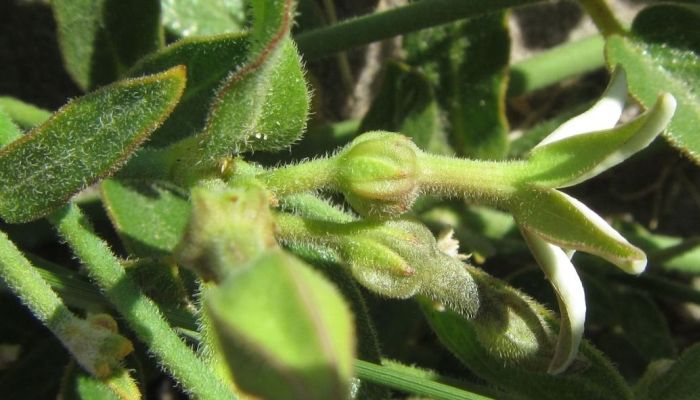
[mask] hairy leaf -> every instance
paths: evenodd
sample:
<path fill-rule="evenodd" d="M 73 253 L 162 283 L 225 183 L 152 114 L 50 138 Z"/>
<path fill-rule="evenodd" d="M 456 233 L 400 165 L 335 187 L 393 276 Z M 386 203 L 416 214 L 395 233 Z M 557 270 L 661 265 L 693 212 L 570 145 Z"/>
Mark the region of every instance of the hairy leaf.
<path fill-rule="evenodd" d="M 255 150 L 277 150 L 288 146 L 298 139 L 304 130 L 309 107 L 309 98 L 300 59 L 296 47 L 289 37 L 292 7 L 291 0 L 259 1 L 252 1 L 253 27 L 251 33 L 251 55 L 245 65 L 230 75 L 219 90 L 210 110 L 202 140 L 206 154 L 209 158 L 214 159 L 237 152 Z"/>
<path fill-rule="evenodd" d="M 182 138 L 198 133 L 203 128 L 209 107 L 213 100 L 216 90 L 230 73 L 243 66 L 248 56 L 249 42 L 248 34 L 228 34 L 211 37 L 198 37 L 181 40 L 166 48 L 145 58 L 128 72 L 128 76 L 138 76 L 155 73 L 177 65 L 185 65 L 187 69 L 187 86 L 180 102 L 169 119 L 152 135 L 149 146 L 163 146 Z"/>
<path fill-rule="evenodd" d="M 652 106 L 661 92 L 670 92 L 678 100 L 678 108 L 665 136 L 669 142 L 696 162 L 700 164 L 700 138 L 697 134 L 697 128 L 700 124 L 700 95 L 697 88 L 700 84 L 700 31 L 697 26 L 700 22 L 700 8 L 696 5 L 667 5 L 651 6 L 638 14 L 632 26 L 634 36 L 626 37 L 615 35 L 608 38 L 606 45 L 606 57 L 610 68 L 622 63 L 628 74 L 630 93 L 648 109 Z"/>
<path fill-rule="evenodd" d="M 63 107 L 48 121 L 0 151 L 0 216 L 8 222 L 24 222 L 41 217 L 60 207 L 70 196 L 117 169 L 170 113 L 181 96 L 185 83 L 185 71 L 183 67 L 176 67 L 163 73 L 138 79 L 122 81 L 80 98 Z"/>
<path fill-rule="evenodd" d="M 507 85 L 507 71 L 510 49 L 510 40 L 504 11 L 474 18 L 442 28 L 434 28 L 408 36 L 406 45 L 409 55 L 409 63 L 422 66 L 426 73 L 437 86 L 436 91 L 451 125 L 450 139 L 459 154 L 475 158 L 498 159 L 506 156 L 508 147 L 507 134 L 509 128 L 505 115 L 505 100 Z"/>
<path fill-rule="evenodd" d="M 219 92 L 210 113 L 205 131 L 205 149 L 208 156 L 218 157 L 237 152 L 255 150 L 278 150 L 286 147 L 295 142 L 301 135 L 305 127 L 309 106 L 309 102 L 306 85 L 300 59 L 295 46 L 290 39 L 285 39 L 260 68 L 254 71 L 239 71 L 230 77 Z"/>
<path fill-rule="evenodd" d="M 158 49 L 163 43 L 163 36 L 160 24 L 160 1 L 156 0 L 55 0 L 51 2 L 58 28 L 58 38 L 66 68 L 76 83 L 85 91 L 113 81 L 122 76 L 125 71 L 144 55 Z"/>
<path fill-rule="evenodd" d="M 190 212 L 190 205 L 186 197 L 178 188 L 166 183 L 122 180 L 106 180 L 101 185 L 103 203 L 115 229 L 120 236 L 129 253 L 139 257 L 153 257 L 170 255 L 181 239 L 188 221 Z"/>
<path fill-rule="evenodd" d="M 163 25 L 169 32 L 182 37 L 203 36 L 242 31 L 245 26 L 245 5 L 243 0 L 209 0 L 205 1 L 191 0 L 161 0 Z"/>
<path fill-rule="evenodd" d="M 264 398 L 285 399 L 342 399 L 348 397 L 354 350 L 354 330 L 350 311 L 337 290 L 317 272 L 292 256 L 277 250 L 263 255 L 246 268 L 232 275 L 223 284 L 209 292 L 207 300 L 208 311 L 214 323 L 219 343 L 238 386 L 244 391 Z"/>

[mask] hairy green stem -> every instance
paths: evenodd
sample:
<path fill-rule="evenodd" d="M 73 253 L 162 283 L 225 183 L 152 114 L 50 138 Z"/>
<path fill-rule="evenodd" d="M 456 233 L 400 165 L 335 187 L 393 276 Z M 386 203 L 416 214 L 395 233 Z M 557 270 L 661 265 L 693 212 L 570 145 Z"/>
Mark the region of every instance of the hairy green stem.
<path fill-rule="evenodd" d="M 156 304 L 147 297 L 127 275 L 125 269 L 103 240 L 97 236 L 78 207 L 72 204 L 49 217 L 61 235 L 85 265 L 89 274 L 98 284 L 108 298 L 138 336 L 163 365 L 184 388 L 198 399 L 225 399 L 235 397 L 206 365 L 178 336 L 164 318 Z"/>
<path fill-rule="evenodd" d="M 623 34 L 626 32 L 622 25 L 615 16 L 606 0 L 579 0 L 579 2 L 591 18 L 598 29 L 604 36 L 609 36 L 613 34 Z"/>
<path fill-rule="evenodd" d="M 518 161 L 509 162 L 473 160 L 434 155 L 425 153 L 421 155 L 419 183 L 423 192 L 449 197 L 459 196 L 478 203 L 486 203 L 494 206 L 498 206 L 515 192 L 518 178 L 526 169 L 526 162 Z"/>
<path fill-rule="evenodd" d="M 510 67 L 510 78 L 508 90 L 508 96 L 513 97 L 522 95 L 542 88 L 570 77 L 593 71 L 604 66 L 604 39 L 599 34 L 581 40 L 564 44 L 514 64 Z"/>
<path fill-rule="evenodd" d="M 331 187 L 335 179 L 335 158 L 321 158 L 286 166 L 262 173 L 257 176 L 264 185 L 278 196 L 283 196 L 289 194 Z"/>
<path fill-rule="evenodd" d="M 294 38 L 305 59 L 310 60 L 316 59 L 356 47 L 418 30 L 513 7 L 534 3 L 542 0 L 425 0 L 410 3 L 404 6 L 343 21 L 337 24 L 301 33 Z"/>
<path fill-rule="evenodd" d="M 63 344 L 70 351 L 83 367 L 94 375 L 103 378 L 114 372 L 112 368 L 127 354 L 132 350 L 131 344 L 124 338 L 102 327 L 97 326 L 77 316 L 70 311 L 29 261 L 10 240 L 4 232 L 0 231 L 0 275 L 7 285 L 22 301 L 31 311 Z"/>

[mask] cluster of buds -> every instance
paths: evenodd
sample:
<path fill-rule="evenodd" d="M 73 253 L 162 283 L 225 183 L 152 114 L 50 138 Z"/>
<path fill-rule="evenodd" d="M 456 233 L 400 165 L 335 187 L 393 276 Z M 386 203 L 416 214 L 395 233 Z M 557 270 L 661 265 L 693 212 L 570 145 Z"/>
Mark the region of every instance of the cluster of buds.
<path fill-rule="evenodd" d="M 575 357 L 583 334 L 586 307 L 584 289 L 570 258 L 574 251 L 583 251 L 602 257 L 629 273 L 640 274 L 646 266 L 646 257 L 642 251 L 629 243 L 602 218 L 579 201 L 558 190 L 585 181 L 618 164 L 649 145 L 667 126 L 675 110 L 676 101 L 669 93 L 660 95 L 654 107 L 630 122 L 617 127 L 627 96 L 626 78 L 623 70 L 617 69 L 603 97 L 586 112 L 566 122 L 541 142 L 522 160 L 506 162 L 485 162 L 430 155 L 421 151 L 407 138 L 399 134 L 386 132 L 372 132 L 361 135 L 340 152 L 336 159 L 336 188 L 345 194 L 347 201 L 360 215 L 374 219 L 395 217 L 408 210 L 420 193 L 463 197 L 467 200 L 501 208 L 512 214 L 535 258 L 553 287 L 560 304 L 561 326 L 554 356 L 549 367 L 549 373 L 559 373 L 565 370 Z"/>

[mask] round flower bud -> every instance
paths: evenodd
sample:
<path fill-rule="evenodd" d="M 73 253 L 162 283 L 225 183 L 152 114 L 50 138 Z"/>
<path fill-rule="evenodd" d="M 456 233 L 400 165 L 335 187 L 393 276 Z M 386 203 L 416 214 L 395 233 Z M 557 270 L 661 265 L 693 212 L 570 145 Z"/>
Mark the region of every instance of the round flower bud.
<path fill-rule="evenodd" d="M 418 147 L 407 137 L 394 133 L 378 131 L 363 134 L 350 143 L 339 155 L 337 181 L 339 188 L 345 195 L 346 199 L 356 212 L 366 217 L 387 217 L 401 214 L 409 210 L 419 193 Z"/>

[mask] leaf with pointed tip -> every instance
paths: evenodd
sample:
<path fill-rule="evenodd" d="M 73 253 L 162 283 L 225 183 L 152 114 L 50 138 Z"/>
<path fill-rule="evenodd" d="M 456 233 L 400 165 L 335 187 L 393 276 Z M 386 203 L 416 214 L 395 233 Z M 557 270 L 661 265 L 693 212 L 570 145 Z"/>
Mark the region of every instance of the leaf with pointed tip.
<path fill-rule="evenodd" d="M 103 181 L 101 186 L 103 203 L 112 223 L 129 253 L 139 257 L 160 257 L 170 255 L 181 239 L 184 234 L 190 214 L 190 205 L 186 196 L 182 194 L 181 190 L 166 182 L 151 182 L 128 180 L 110 180 Z"/>
<path fill-rule="evenodd" d="M 218 91 L 209 113 L 206 126 L 201 139 L 206 154 L 211 160 L 237 152 L 261 150 L 279 150 L 295 142 L 301 135 L 305 127 L 309 106 L 309 97 L 299 54 L 289 35 L 292 19 L 293 5 L 291 0 L 253 0 L 251 6 L 252 21 L 250 57 L 245 65 L 231 74 Z"/>
<path fill-rule="evenodd" d="M 71 102 L 62 108 L 48 121 L 13 143 L 0 150 L 0 216 L 8 222 L 25 222 L 44 216 L 63 205 L 70 196 L 118 169 L 149 135 L 172 111 L 182 94 L 185 84 L 185 68 L 175 67 L 163 73 L 137 79 L 121 81 Z"/>
<path fill-rule="evenodd" d="M 233 274 L 217 288 L 209 291 L 206 301 L 207 310 L 213 322 L 220 347 L 225 356 L 237 385 L 244 391 L 263 398 L 286 399 L 348 399 L 354 352 L 354 330 L 350 311 L 338 291 L 317 272 L 291 255 L 278 250 L 266 253 L 246 267 Z"/>
<path fill-rule="evenodd" d="M 565 249 L 576 250 L 593 254 L 605 259 L 621 268 L 627 272 L 637 274 L 643 271 L 646 264 L 646 256 L 642 251 L 628 242 L 599 216 L 579 201 L 565 194 L 552 189 L 548 189 L 531 186 L 526 186 L 519 189 L 510 203 L 508 208 L 521 228 L 535 234 L 548 242 Z"/>
<path fill-rule="evenodd" d="M 407 36 L 405 47 L 408 53 L 408 64 L 420 65 L 436 86 L 436 92 L 443 108 L 447 113 L 451 127 L 450 140 L 459 154 L 475 158 L 500 159 L 507 155 L 508 145 L 507 134 L 509 129 L 505 113 L 505 103 L 507 84 L 507 72 L 510 50 L 510 41 L 505 12 L 497 12 L 443 27 L 429 29 Z"/>
<path fill-rule="evenodd" d="M 57 24 L 59 44 L 66 67 L 73 80 L 83 89 L 88 90 L 112 82 L 118 78 L 141 57 L 161 47 L 163 43 L 163 35 L 160 23 L 160 1 L 156 0 L 55 0 L 51 2 Z"/>
<path fill-rule="evenodd" d="M 289 146 L 299 138 L 305 128 L 309 105 L 309 98 L 300 59 L 295 44 L 287 37 L 276 48 L 272 49 L 260 66 L 253 70 L 245 69 L 234 73 L 226 82 L 218 93 L 209 115 L 203 138 L 206 155 L 212 159 L 243 151 L 268 150 L 278 150 Z"/>
<path fill-rule="evenodd" d="M 608 65 L 612 67 L 620 63 L 628 73 L 630 93 L 647 108 L 651 107 L 661 92 L 670 92 L 678 100 L 678 109 L 665 135 L 669 142 L 696 162 L 700 164 L 700 137 L 697 133 L 697 128 L 700 124 L 700 95 L 696 89 L 700 84 L 700 31 L 697 27 L 700 23 L 700 8 L 696 5 L 677 5 L 665 4 L 648 7 L 638 14 L 632 26 L 633 36 L 627 37 L 612 35 L 607 39 L 605 51 Z"/>
<path fill-rule="evenodd" d="M 182 37 L 207 36 L 242 31 L 245 27 L 245 5 L 243 0 L 209 0 L 205 1 L 189 0 L 161 0 L 162 16 L 163 24 L 169 33 Z"/>
<path fill-rule="evenodd" d="M 203 129 L 209 107 L 213 100 L 216 90 L 230 73 L 241 67 L 246 61 L 249 55 L 249 35 L 236 33 L 209 37 L 199 37 L 181 40 L 143 59 L 126 74 L 135 77 L 159 72 L 177 65 L 185 65 L 187 69 L 187 86 L 180 102 L 170 117 L 154 134 L 147 145 L 161 147 L 188 136 L 194 135 Z"/>
<path fill-rule="evenodd" d="M 432 85 L 422 73 L 404 64 L 396 62 L 389 62 L 385 68 L 382 85 L 362 121 L 358 132 L 381 130 L 400 132 L 413 140 L 418 147 L 429 152 L 439 154 L 449 154 L 453 153 L 449 145 L 441 123 L 439 107 L 435 98 Z"/>

